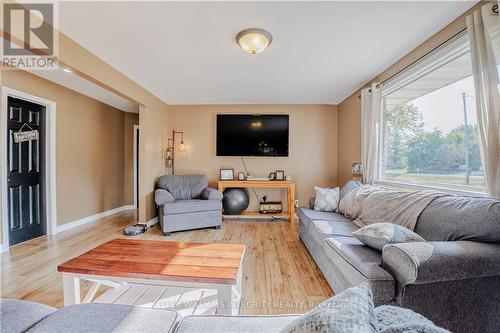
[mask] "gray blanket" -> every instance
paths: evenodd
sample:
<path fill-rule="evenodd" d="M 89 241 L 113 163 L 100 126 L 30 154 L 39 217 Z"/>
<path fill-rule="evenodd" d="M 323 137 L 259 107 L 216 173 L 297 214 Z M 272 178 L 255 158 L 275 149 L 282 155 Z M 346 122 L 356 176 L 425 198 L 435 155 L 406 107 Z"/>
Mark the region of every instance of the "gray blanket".
<path fill-rule="evenodd" d="M 421 315 L 416 313 L 411 310 L 393 306 L 383 305 L 385 306 L 380 306 L 375 309 L 377 319 L 380 333 L 450 333 L 449 331 L 436 326 L 429 320 Z"/>
<path fill-rule="evenodd" d="M 369 224 L 380 223 L 392 223 L 401 225 L 413 231 L 420 214 L 433 199 L 440 196 L 445 196 L 446 194 L 440 192 L 430 191 L 414 191 L 395 189 L 390 189 L 367 185 L 363 185 L 347 194 L 340 202 L 339 210 L 347 216 L 353 219 L 355 224 L 360 228 Z"/>

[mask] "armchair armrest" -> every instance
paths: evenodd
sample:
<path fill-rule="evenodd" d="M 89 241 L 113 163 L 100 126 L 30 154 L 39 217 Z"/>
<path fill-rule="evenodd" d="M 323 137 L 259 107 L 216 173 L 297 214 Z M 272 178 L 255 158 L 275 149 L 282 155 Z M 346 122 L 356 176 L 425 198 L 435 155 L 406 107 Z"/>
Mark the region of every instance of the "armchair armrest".
<path fill-rule="evenodd" d="M 170 194 L 167 190 L 161 189 L 156 189 L 155 192 L 155 203 L 159 206 L 160 206 L 168 202 L 174 202 L 175 200 L 171 193 Z"/>
<path fill-rule="evenodd" d="M 222 192 L 219 191 L 211 188 L 204 188 L 201 194 L 201 198 L 205 200 L 222 200 L 223 196 Z"/>
<path fill-rule="evenodd" d="M 394 275 L 401 285 L 414 284 L 420 284 L 486 277 L 500 275 L 500 244 L 474 242 L 468 241 L 444 241 L 440 242 L 415 242 L 386 245 L 383 249 L 381 266 Z"/>

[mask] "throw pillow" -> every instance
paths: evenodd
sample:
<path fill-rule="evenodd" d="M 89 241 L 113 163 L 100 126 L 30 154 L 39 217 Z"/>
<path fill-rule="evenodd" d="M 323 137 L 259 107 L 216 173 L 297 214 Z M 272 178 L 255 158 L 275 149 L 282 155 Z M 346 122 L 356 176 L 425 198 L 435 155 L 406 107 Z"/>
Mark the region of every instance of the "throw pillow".
<path fill-rule="evenodd" d="M 315 199 L 314 210 L 319 211 L 334 211 L 338 208 L 339 188 L 332 188 L 334 189 L 327 188 L 323 188 L 315 186 Z"/>
<path fill-rule="evenodd" d="M 342 199 L 339 203 L 339 207 L 338 211 L 345 216 L 352 219 L 356 219 L 359 213 L 359 209 L 362 201 L 364 197 L 357 194 L 362 193 L 367 190 L 371 190 L 372 187 L 369 185 L 362 185 L 353 189 L 343 196 Z"/>
<path fill-rule="evenodd" d="M 426 240 L 414 232 L 400 225 L 389 223 L 376 223 L 374 224 L 368 225 L 358 230 L 353 232 L 353 235 L 364 244 L 375 249 L 380 250 L 387 244 L 414 242 L 423 242 Z"/>
<path fill-rule="evenodd" d="M 349 180 L 340 190 L 339 198 L 339 202 L 350 192 L 358 187 L 363 185 L 362 183 L 355 180 Z"/>
<path fill-rule="evenodd" d="M 378 333 L 378 328 L 371 290 L 367 283 L 364 283 L 359 286 L 347 289 L 343 292 L 325 301 L 312 310 L 302 315 L 298 318 L 289 323 L 286 327 L 281 330 L 282 333 L 319 333 L 342 332 L 373 333 Z"/>

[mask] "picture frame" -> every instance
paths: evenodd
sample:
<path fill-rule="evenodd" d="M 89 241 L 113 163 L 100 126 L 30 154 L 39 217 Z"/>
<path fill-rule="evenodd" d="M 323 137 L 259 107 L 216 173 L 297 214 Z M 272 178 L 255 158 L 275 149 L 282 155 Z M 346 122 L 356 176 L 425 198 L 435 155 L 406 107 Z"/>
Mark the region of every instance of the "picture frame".
<path fill-rule="evenodd" d="M 246 179 L 245 173 L 241 172 L 239 172 L 238 175 L 238 180 L 241 181 L 245 181 Z"/>
<path fill-rule="evenodd" d="M 220 180 L 223 181 L 227 181 L 234 180 L 234 169 L 230 168 L 221 168 L 220 171 Z"/>
<path fill-rule="evenodd" d="M 275 180 L 278 181 L 284 181 L 285 179 L 285 174 L 284 170 L 276 170 L 276 171 L 275 175 L 276 173 Z"/>
<path fill-rule="evenodd" d="M 276 173 L 275 172 L 271 172 L 269 175 L 269 180 L 273 181 L 273 179 L 274 181 L 276 177 Z"/>

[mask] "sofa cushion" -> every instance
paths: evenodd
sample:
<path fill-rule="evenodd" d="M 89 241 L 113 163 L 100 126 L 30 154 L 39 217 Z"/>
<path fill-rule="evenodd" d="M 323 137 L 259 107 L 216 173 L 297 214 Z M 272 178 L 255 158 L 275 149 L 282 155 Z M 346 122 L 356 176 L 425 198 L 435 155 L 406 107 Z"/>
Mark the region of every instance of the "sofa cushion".
<path fill-rule="evenodd" d="M 354 286 L 364 282 L 368 283 L 372 290 L 375 303 L 380 304 L 389 302 L 393 300 L 395 295 L 395 282 L 393 276 L 380 266 L 381 260 L 381 253 L 361 243 L 360 241 L 353 237 L 334 236 L 325 240 L 325 252 L 335 266 L 336 265 L 345 277 L 344 280 L 348 281 Z"/>
<path fill-rule="evenodd" d="M 492 198 L 477 198 L 453 196 L 435 198 L 422 212 L 419 217 L 414 231 L 424 238 L 429 241 L 448 241 L 465 240 L 483 242 L 500 242 L 500 201 Z"/>
<path fill-rule="evenodd" d="M 49 315 L 55 312 L 58 309 L 41 304 L 26 301 L 10 299 L 0 299 L 0 331 L 6 333 L 19 333 L 24 332 L 32 326 Z"/>
<path fill-rule="evenodd" d="M 378 333 L 378 328 L 371 290 L 369 286 L 365 283 L 357 287 L 350 288 L 339 294 L 323 302 L 315 308 L 289 323 L 282 331 L 284 333 L 311 333 L 344 332 Z"/>
<path fill-rule="evenodd" d="M 180 200 L 172 203 L 166 202 L 162 207 L 164 215 L 168 215 L 190 213 L 196 212 L 211 211 L 217 211 L 222 209 L 222 205 L 221 201 L 217 200 L 205 200 L 194 199 L 190 200 Z"/>
<path fill-rule="evenodd" d="M 297 212 L 299 217 L 300 218 L 304 219 L 305 218 L 312 220 L 321 220 L 341 222 L 350 222 L 353 221 L 340 214 L 333 212 L 326 212 L 316 211 L 312 209 L 303 208 L 299 208 Z"/>
<path fill-rule="evenodd" d="M 352 237 L 354 232 L 360 228 L 350 221 L 346 222 L 342 222 L 323 220 L 312 220 L 311 222 L 318 231 L 324 234 L 329 235 L 337 235 L 341 236 Z"/>
<path fill-rule="evenodd" d="M 167 175 L 160 177 L 157 183 L 157 188 L 164 189 L 168 191 L 174 198 L 176 200 L 199 199 L 204 188 L 208 187 L 208 181 L 206 176 L 202 175 Z"/>
<path fill-rule="evenodd" d="M 183 318 L 177 327 L 174 333 L 204 333 L 208 332 L 213 333 L 257 333 L 261 332 L 270 333 L 277 333 L 291 321 L 298 317 L 294 315 L 268 316 L 223 316 L 217 315 L 215 316 L 190 316 Z"/>
<path fill-rule="evenodd" d="M 162 333 L 169 332 L 177 321 L 178 317 L 177 312 L 171 310 L 159 309 L 142 308 L 125 305 L 105 304 L 95 304 L 84 304 L 72 305 L 62 308 L 39 322 L 28 331 L 30 333 L 45 333 L 86 332 L 90 333 L 147 332 L 155 332 Z"/>
<path fill-rule="evenodd" d="M 353 224 L 352 221 L 339 214 L 331 212 L 319 212 L 309 209 L 303 208 L 299 208 L 297 212 L 300 220 L 301 229 L 306 233 L 308 238 L 313 239 L 318 247 L 323 248 L 325 239 L 333 236 L 337 234 L 346 236 L 347 237 L 353 237 L 351 233 L 351 228 L 359 228 Z M 335 234 L 326 233 L 322 231 L 329 231 L 330 228 L 334 230 Z M 323 217 L 326 219 L 312 219 L 310 217 Z M 317 221 L 323 221 L 321 222 L 315 222 Z M 323 253 L 323 250 L 320 252 Z"/>

